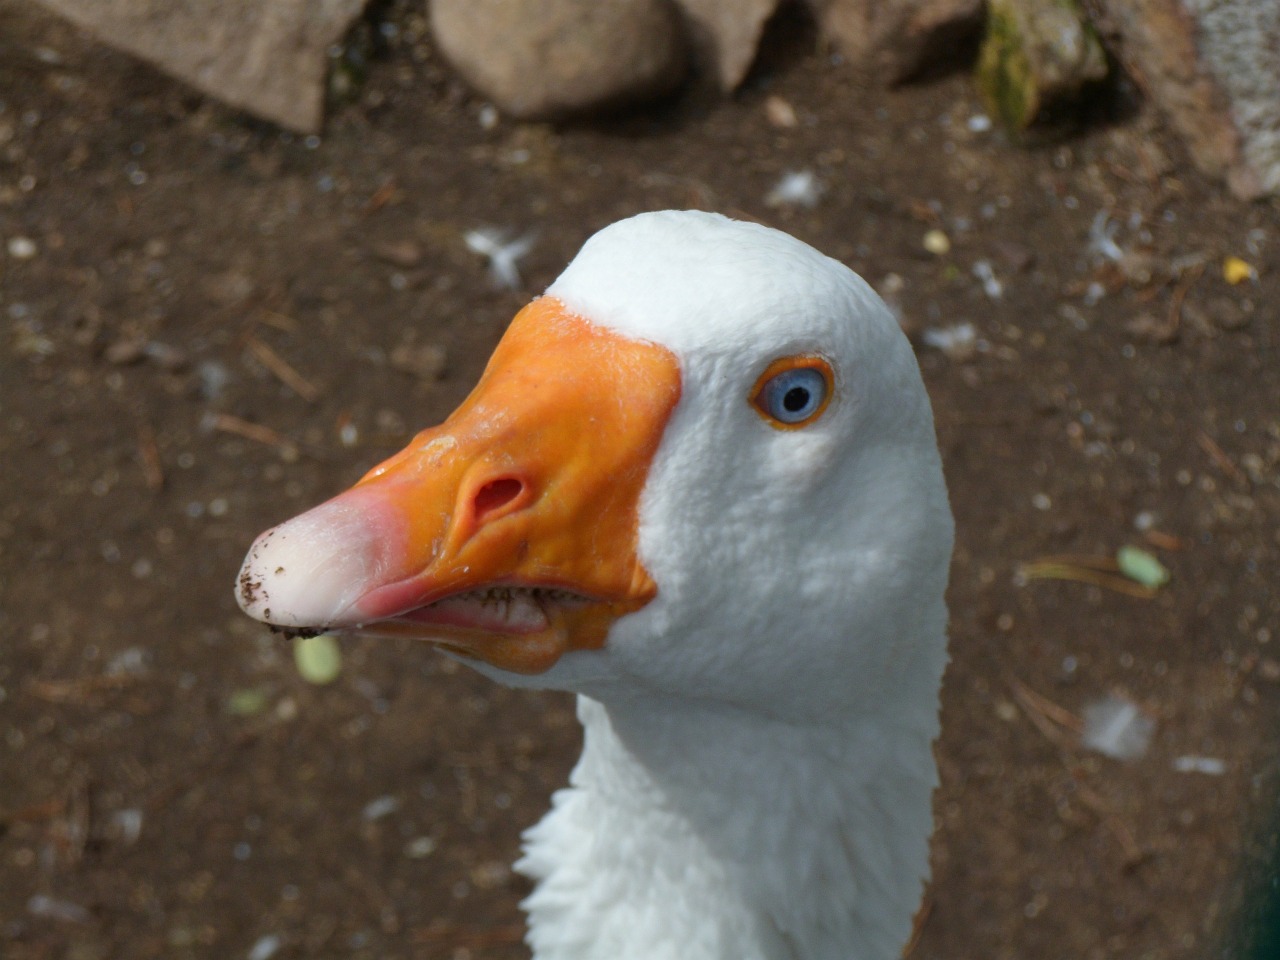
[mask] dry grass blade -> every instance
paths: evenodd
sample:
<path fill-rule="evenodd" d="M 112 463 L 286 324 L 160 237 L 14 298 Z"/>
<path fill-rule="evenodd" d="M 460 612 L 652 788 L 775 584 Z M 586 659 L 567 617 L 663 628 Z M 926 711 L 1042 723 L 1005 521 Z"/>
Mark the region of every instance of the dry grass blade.
<path fill-rule="evenodd" d="M 1018 571 L 1028 580 L 1041 579 L 1055 579 L 1086 583 L 1141 599 L 1152 599 L 1158 594 L 1156 590 L 1137 583 L 1112 570 L 1116 569 L 1115 561 L 1107 558 L 1078 558 L 1089 561 L 1089 566 L 1077 561 L 1065 562 L 1068 558 L 1055 558 L 1051 557 L 1030 562 L 1021 566 Z"/>
<path fill-rule="evenodd" d="M 1009 680 L 1015 696 L 1027 708 L 1041 714 L 1060 726 L 1078 735 L 1082 733 L 1084 728 L 1083 720 L 1075 714 L 1034 690 L 1015 677 Z"/>
<path fill-rule="evenodd" d="M 316 386 L 305 378 L 274 351 L 269 345 L 253 336 L 248 336 L 245 342 L 246 349 L 276 377 L 306 401 L 313 402 L 319 398 L 320 392 Z"/>
<path fill-rule="evenodd" d="M 1009 677 L 1008 681 L 1016 700 L 1031 721 L 1044 736 L 1058 747 L 1068 751 L 1079 746 L 1079 735 L 1084 727 L 1082 719 L 1031 688 L 1015 677 Z M 1143 861 L 1147 854 L 1137 842 L 1132 832 L 1106 801 L 1083 781 L 1079 773 L 1075 772 L 1068 757 L 1064 754 L 1062 758 L 1074 783 L 1077 797 L 1113 835 L 1123 850 L 1126 869 Z"/>
<path fill-rule="evenodd" d="M 111 675 L 87 677 L 68 680 L 43 680 L 31 679 L 26 682 L 25 689 L 34 696 L 52 703 L 67 704 L 81 704 L 88 700 L 92 695 L 103 691 L 120 689 L 138 681 L 140 677 L 130 674 Z"/>
<path fill-rule="evenodd" d="M 143 472 L 145 481 L 149 490 L 158 491 L 164 487 L 165 477 L 154 430 L 149 423 L 144 423 L 138 425 L 137 435 L 138 456 Z"/>
<path fill-rule="evenodd" d="M 1175 552 L 1185 549 L 1187 545 L 1180 537 L 1161 531 L 1152 529 L 1144 531 L 1143 535 L 1147 542 L 1159 549 Z"/>
<path fill-rule="evenodd" d="M 290 450 L 294 445 L 270 427 L 248 421 L 230 414 L 219 413 L 213 415 L 209 422 L 212 429 L 238 436 L 271 446 Z"/>
<path fill-rule="evenodd" d="M 1124 852 L 1126 866 L 1133 867 L 1145 859 L 1147 854 L 1137 842 L 1132 832 L 1120 817 L 1102 797 L 1076 777 L 1076 793 L 1081 802 L 1097 815 L 1099 819 L 1115 837 Z"/>
<path fill-rule="evenodd" d="M 295 319 L 285 314 L 264 307 L 260 309 L 255 319 L 260 322 L 286 333 L 296 333 L 299 329 L 299 324 Z"/>
<path fill-rule="evenodd" d="M 389 178 L 378 187 L 370 197 L 365 206 L 365 213 L 372 213 L 377 211 L 399 199 L 399 188 L 394 178 Z"/>
<path fill-rule="evenodd" d="M 1210 457 L 1217 466 L 1230 478 L 1243 486 L 1249 486 L 1249 481 L 1245 474 L 1238 468 L 1232 460 L 1212 438 L 1203 430 L 1199 430 L 1197 436 L 1197 443 Z"/>
<path fill-rule="evenodd" d="M 1168 324 L 1171 330 L 1175 332 L 1179 329 L 1181 324 L 1182 306 L 1189 291 L 1203 273 L 1205 267 L 1201 264 L 1190 269 L 1184 277 L 1177 284 L 1171 298 Z"/>
<path fill-rule="evenodd" d="M 1073 554 L 1055 554 L 1037 558 L 1033 563 L 1038 564 L 1047 564 L 1077 567 L 1104 573 L 1119 573 L 1119 564 L 1113 556 L 1108 556 Z"/>
<path fill-rule="evenodd" d="M 66 797 L 57 797 L 24 807 L 8 811 L 0 811 L 0 827 L 5 827 L 10 824 L 22 822 L 27 823 L 36 823 L 49 820 L 62 815 L 66 809 L 67 801 Z"/>

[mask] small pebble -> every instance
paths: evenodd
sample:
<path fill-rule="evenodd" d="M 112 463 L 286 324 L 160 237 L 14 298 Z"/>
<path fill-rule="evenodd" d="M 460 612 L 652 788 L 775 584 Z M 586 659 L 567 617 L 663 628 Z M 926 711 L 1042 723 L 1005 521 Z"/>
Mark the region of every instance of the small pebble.
<path fill-rule="evenodd" d="M 1222 759 L 1211 757 L 1184 755 L 1174 759 L 1172 766 L 1175 771 L 1183 773 L 1193 772 L 1213 776 L 1222 776 L 1226 771 L 1226 764 Z"/>
<path fill-rule="evenodd" d="M 373 800 L 366 804 L 362 811 L 362 817 L 365 821 L 372 822 L 383 818 L 395 812 L 400 806 L 400 800 L 392 795 L 384 795 Z"/>
<path fill-rule="evenodd" d="M 1224 259 L 1222 267 L 1223 277 L 1228 284 L 1236 285 L 1248 280 L 1257 280 L 1257 273 L 1255 268 L 1242 259 L 1234 256 L 1229 256 Z"/>
<path fill-rule="evenodd" d="M 257 940 L 246 956 L 246 960 L 270 960 L 279 950 L 282 944 L 281 937 L 274 935 L 264 935 Z"/>
<path fill-rule="evenodd" d="M 38 894 L 29 898 L 27 902 L 27 909 L 33 916 L 69 923 L 84 923 L 90 920 L 91 916 L 85 908 L 73 902 L 44 895 Z"/>
<path fill-rule="evenodd" d="M 772 95 L 765 99 L 764 107 L 767 120 L 772 126 L 782 129 L 788 129 L 796 127 L 798 122 L 796 112 L 790 103 L 782 97 L 776 95 Z"/>
<path fill-rule="evenodd" d="M 936 256 L 943 256 L 951 251 L 951 243 L 946 233 L 939 229 L 933 229 L 926 232 L 923 238 L 922 245 L 926 251 Z"/>
<path fill-rule="evenodd" d="M 28 260 L 34 258 L 38 251 L 36 243 L 30 238 L 23 236 L 11 237 L 7 244 L 8 253 L 17 260 Z"/>
<path fill-rule="evenodd" d="M 984 259 L 975 262 L 972 268 L 973 275 L 980 281 L 987 296 L 991 299 L 1000 299 L 1003 295 L 1003 285 L 995 275 L 991 263 Z"/>
<path fill-rule="evenodd" d="M 143 827 L 144 817 L 143 811 L 138 808 L 119 809 L 113 813 L 110 822 L 111 826 L 121 842 L 127 846 L 134 844 L 140 836 Z"/>
<path fill-rule="evenodd" d="M 428 836 L 421 836 L 414 839 L 407 844 L 404 851 L 406 856 L 411 859 L 423 859 L 432 854 L 437 849 L 437 842 L 432 838 Z"/>

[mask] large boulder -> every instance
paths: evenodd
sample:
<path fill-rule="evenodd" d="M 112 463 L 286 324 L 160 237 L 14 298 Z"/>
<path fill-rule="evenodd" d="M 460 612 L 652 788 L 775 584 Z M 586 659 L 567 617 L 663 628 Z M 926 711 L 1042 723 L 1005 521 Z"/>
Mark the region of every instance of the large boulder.
<path fill-rule="evenodd" d="M 1021 133 L 1055 105 L 1075 100 L 1088 86 L 1104 79 L 1109 71 L 1105 51 L 1075 0 L 989 0 L 988 22 L 977 69 L 978 85 L 991 110 L 1011 132 Z"/>
<path fill-rule="evenodd" d="M 683 77 L 687 61 L 683 28 L 678 13 L 669 0 L 441 0 L 432 0 L 430 7 L 431 24 L 439 48 L 462 76 L 505 113 L 521 119 L 560 119 L 648 99 L 671 90 Z"/>
<path fill-rule="evenodd" d="M 322 125 L 329 47 L 341 39 L 362 10 L 367 0 L 152 0 L 39 0 L 42 4 L 108 44 L 132 54 L 220 100 L 292 130 L 316 132 Z"/>
<path fill-rule="evenodd" d="M 745 78 L 754 60 L 767 22 L 780 5 L 780 0 L 677 0 L 688 21 L 698 55 L 704 67 L 714 74 L 722 90 L 729 92 L 737 88 Z"/>
<path fill-rule="evenodd" d="M 1095 0 L 1095 22 L 1107 43 L 1145 94 L 1161 109 L 1184 140 L 1196 165 L 1207 173 L 1224 178 L 1234 194 L 1247 199 L 1280 192 L 1280 0 Z"/>
<path fill-rule="evenodd" d="M 933 72 L 971 47 L 982 26 L 984 0 L 808 0 L 823 32 L 855 66 L 867 69 L 889 84 L 899 83 L 920 74 Z"/>

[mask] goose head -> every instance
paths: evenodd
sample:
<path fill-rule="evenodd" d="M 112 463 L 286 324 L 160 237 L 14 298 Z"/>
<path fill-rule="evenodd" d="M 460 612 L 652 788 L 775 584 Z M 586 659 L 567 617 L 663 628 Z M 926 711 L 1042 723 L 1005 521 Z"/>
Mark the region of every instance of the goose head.
<path fill-rule="evenodd" d="M 594 235 L 555 283 L 516 317 L 474 392 L 453 415 L 332 500 L 266 532 L 252 546 L 238 579 L 237 598 L 249 615 L 288 630 L 342 630 L 422 637 L 508 684 L 565 689 L 603 698 L 640 689 L 799 716 L 877 709 L 929 661 L 931 675 L 942 659 L 943 593 L 953 536 L 930 410 L 910 346 L 882 300 L 848 268 L 779 231 L 704 213 L 668 212 L 634 216 Z"/>
<path fill-rule="evenodd" d="M 632 754 L 651 767 L 706 771 L 732 729 L 750 729 L 753 751 L 765 728 L 834 731 L 832 741 L 848 745 L 850 730 L 909 730 L 911 840 L 908 873 L 881 942 L 901 942 L 924 875 L 939 682 L 946 657 L 944 592 L 952 543 L 952 525 L 927 396 L 911 348 L 884 302 L 850 269 L 779 231 L 706 213 L 664 212 L 635 216 L 596 233 L 548 290 L 516 316 L 474 391 L 443 424 L 427 430 L 345 493 L 262 534 L 248 552 L 236 590 L 244 612 L 287 631 L 337 630 L 422 638 L 505 684 L 574 691 L 603 711 L 655 721 Z M 658 750 L 663 716 L 753 718 L 721 726 L 707 764 L 674 762 L 689 728 Z M 834 823 L 858 805 L 836 798 L 826 814 Z M 852 763 L 877 772 L 892 761 L 871 760 L 868 746 Z M 665 798 L 704 789 L 700 786 L 663 787 Z M 535 862 L 525 871 L 545 879 L 555 868 Z M 892 791 L 866 808 L 900 806 Z M 580 766 L 577 789 L 595 775 Z M 771 896 L 752 878 L 741 886 Z M 703 835 L 721 829 L 709 814 Z"/>

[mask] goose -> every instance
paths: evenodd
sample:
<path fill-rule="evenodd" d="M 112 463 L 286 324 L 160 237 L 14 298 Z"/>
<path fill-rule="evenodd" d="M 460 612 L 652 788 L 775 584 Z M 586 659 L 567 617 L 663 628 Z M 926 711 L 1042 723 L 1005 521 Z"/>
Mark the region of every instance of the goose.
<path fill-rule="evenodd" d="M 581 757 L 545 818 L 526 832 L 517 870 L 530 878 L 527 942 L 537 960 L 886 960 L 902 955 L 927 878 L 941 679 L 947 657 L 945 591 L 954 534 L 930 406 L 912 349 L 886 305 L 854 271 L 783 232 L 709 213 L 664 211 L 619 221 L 592 236 L 556 281 L 515 316 L 472 393 L 452 415 L 331 500 L 261 534 L 247 554 L 235 591 L 246 613 L 289 634 L 334 631 L 421 638 L 505 685 L 575 692 L 584 741 Z"/>

